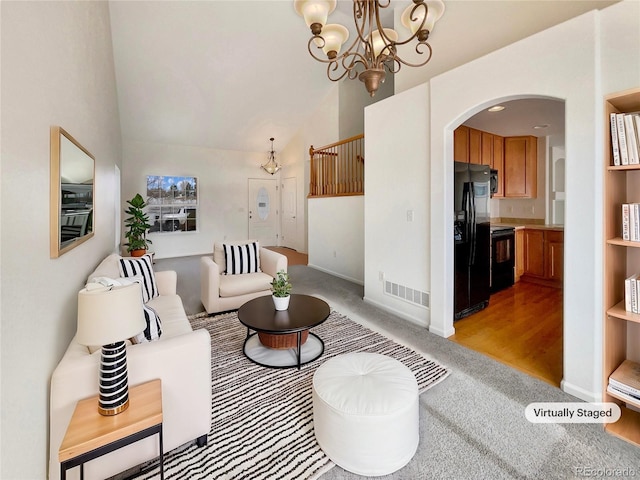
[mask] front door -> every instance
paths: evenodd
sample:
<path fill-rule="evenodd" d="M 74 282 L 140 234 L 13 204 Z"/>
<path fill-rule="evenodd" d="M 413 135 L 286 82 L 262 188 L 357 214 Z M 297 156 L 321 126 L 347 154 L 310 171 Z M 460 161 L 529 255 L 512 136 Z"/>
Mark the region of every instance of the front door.
<path fill-rule="evenodd" d="M 277 190 L 277 186 L 276 179 L 249 179 L 249 239 L 258 240 L 261 246 L 277 246 L 278 242 L 277 225 L 278 227 Z"/>

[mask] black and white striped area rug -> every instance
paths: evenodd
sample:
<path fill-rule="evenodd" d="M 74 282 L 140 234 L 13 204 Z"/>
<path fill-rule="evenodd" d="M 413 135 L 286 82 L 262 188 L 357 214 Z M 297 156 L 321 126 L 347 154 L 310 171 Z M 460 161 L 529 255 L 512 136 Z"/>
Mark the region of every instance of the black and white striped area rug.
<path fill-rule="evenodd" d="M 331 357 L 348 352 L 363 351 L 384 354 L 397 359 L 411 369 L 416 376 L 421 393 L 448 376 L 448 370 L 414 351 L 354 322 L 334 311 L 324 323 L 312 330 L 325 342 L 325 350 L 320 358 L 302 367 L 300 371 L 296 369 L 271 369 L 255 365 L 243 355 L 242 350 L 247 331 L 239 322 L 235 312 L 211 317 L 201 314 L 189 318 L 193 329 L 205 328 L 211 333 L 212 354 L 212 426 L 206 447 L 201 448 L 191 445 L 165 454 L 164 467 L 165 479 L 238 479 L 259 480 L 315 479 L 334 466 L 318 445 L 314 437 L 312 407 L 312 378 L 316 368 Z M 136 477 L 141 480 L 159 478 L 159 469 L 151 464 L 151 469 Z"/>

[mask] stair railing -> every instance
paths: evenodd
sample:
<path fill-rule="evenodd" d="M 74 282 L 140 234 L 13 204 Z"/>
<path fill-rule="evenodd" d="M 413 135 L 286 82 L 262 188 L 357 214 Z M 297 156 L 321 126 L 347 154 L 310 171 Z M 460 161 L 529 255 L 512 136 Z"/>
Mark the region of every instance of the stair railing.
<path fill-rule="evenodd" d="M 309 150 L 310 158 L 310 180 L 309 197 L 320 197 L 337 196 L 364 195 L 364 135 L 361 134 L 326 146 L 315 149 L 312 145 Z"/>

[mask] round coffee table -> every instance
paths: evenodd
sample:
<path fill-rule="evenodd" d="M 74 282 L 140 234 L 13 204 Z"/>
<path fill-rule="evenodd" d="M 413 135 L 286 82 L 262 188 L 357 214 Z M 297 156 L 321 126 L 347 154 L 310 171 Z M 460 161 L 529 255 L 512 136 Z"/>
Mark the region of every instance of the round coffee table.
<path fill-rule="evenodd" d="M 255 363 L 264 366 L 274 368 L 282 368 L 299 367 L 320 357 L 324 350 L 324 342 L 309 330 L 325 321 L 330 313 L 330 307 L 325 301 L 308 295 L 292 294 L 290 299 L 289 308 L 283 311 L 276 311 L 271 296 L 264 296 L 253 299 L 241 306 L 238 312 L 238 320 L 247 327 L 247 336 L 244 343 L 243 350 L 246 357 Z"/>

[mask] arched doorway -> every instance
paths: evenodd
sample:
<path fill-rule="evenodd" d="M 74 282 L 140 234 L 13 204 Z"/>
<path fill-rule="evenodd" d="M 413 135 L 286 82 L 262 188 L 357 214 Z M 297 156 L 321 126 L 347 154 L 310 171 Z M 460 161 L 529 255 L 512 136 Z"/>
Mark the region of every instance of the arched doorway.
<path fill-rule="evenodd" d="M 495 273 L 495 266 L 506 258 L 515 261 L 514 284 L 495 283 L 496 275 L 487 275 L 495 281 L 487 294 L 487 307 L 465 316 L 454 324 L 455 333 L 450 340 L 496 359 L 512 367 L 559 387 L 563 377 L 563 304 L 562 259 L 564 232 L 564 190 L 565 105 L 562 99 L 531 97 L 511 100 L 499 99 L 462 121 L 454 136 L 454 160 L 488 164 L 498 175 L 500 187 L 490 201 L 492 231 L 495 230 L 490 257 L 490 273 Z M 508 146 L 521 139 L 531 140 L 536 145 L 537 153 L 535 161 L 535 192 L 527 195 L 513 194 L 514 189 L 503 186 L 509 174 L 514 175 L 513 169 L 518 167 Z M 511 242 L 497 238 L 511 227 L 518 227 Z M 465 142 L 470 154 L 467 158 L 457 158 L 464 149 Z M 505 165 L 505 138 L 507 151 L 509 165 Z M 482 290 L 481 284 L 468 287 Z M 456 290 L 460 281 L 455 277 Z"/>

